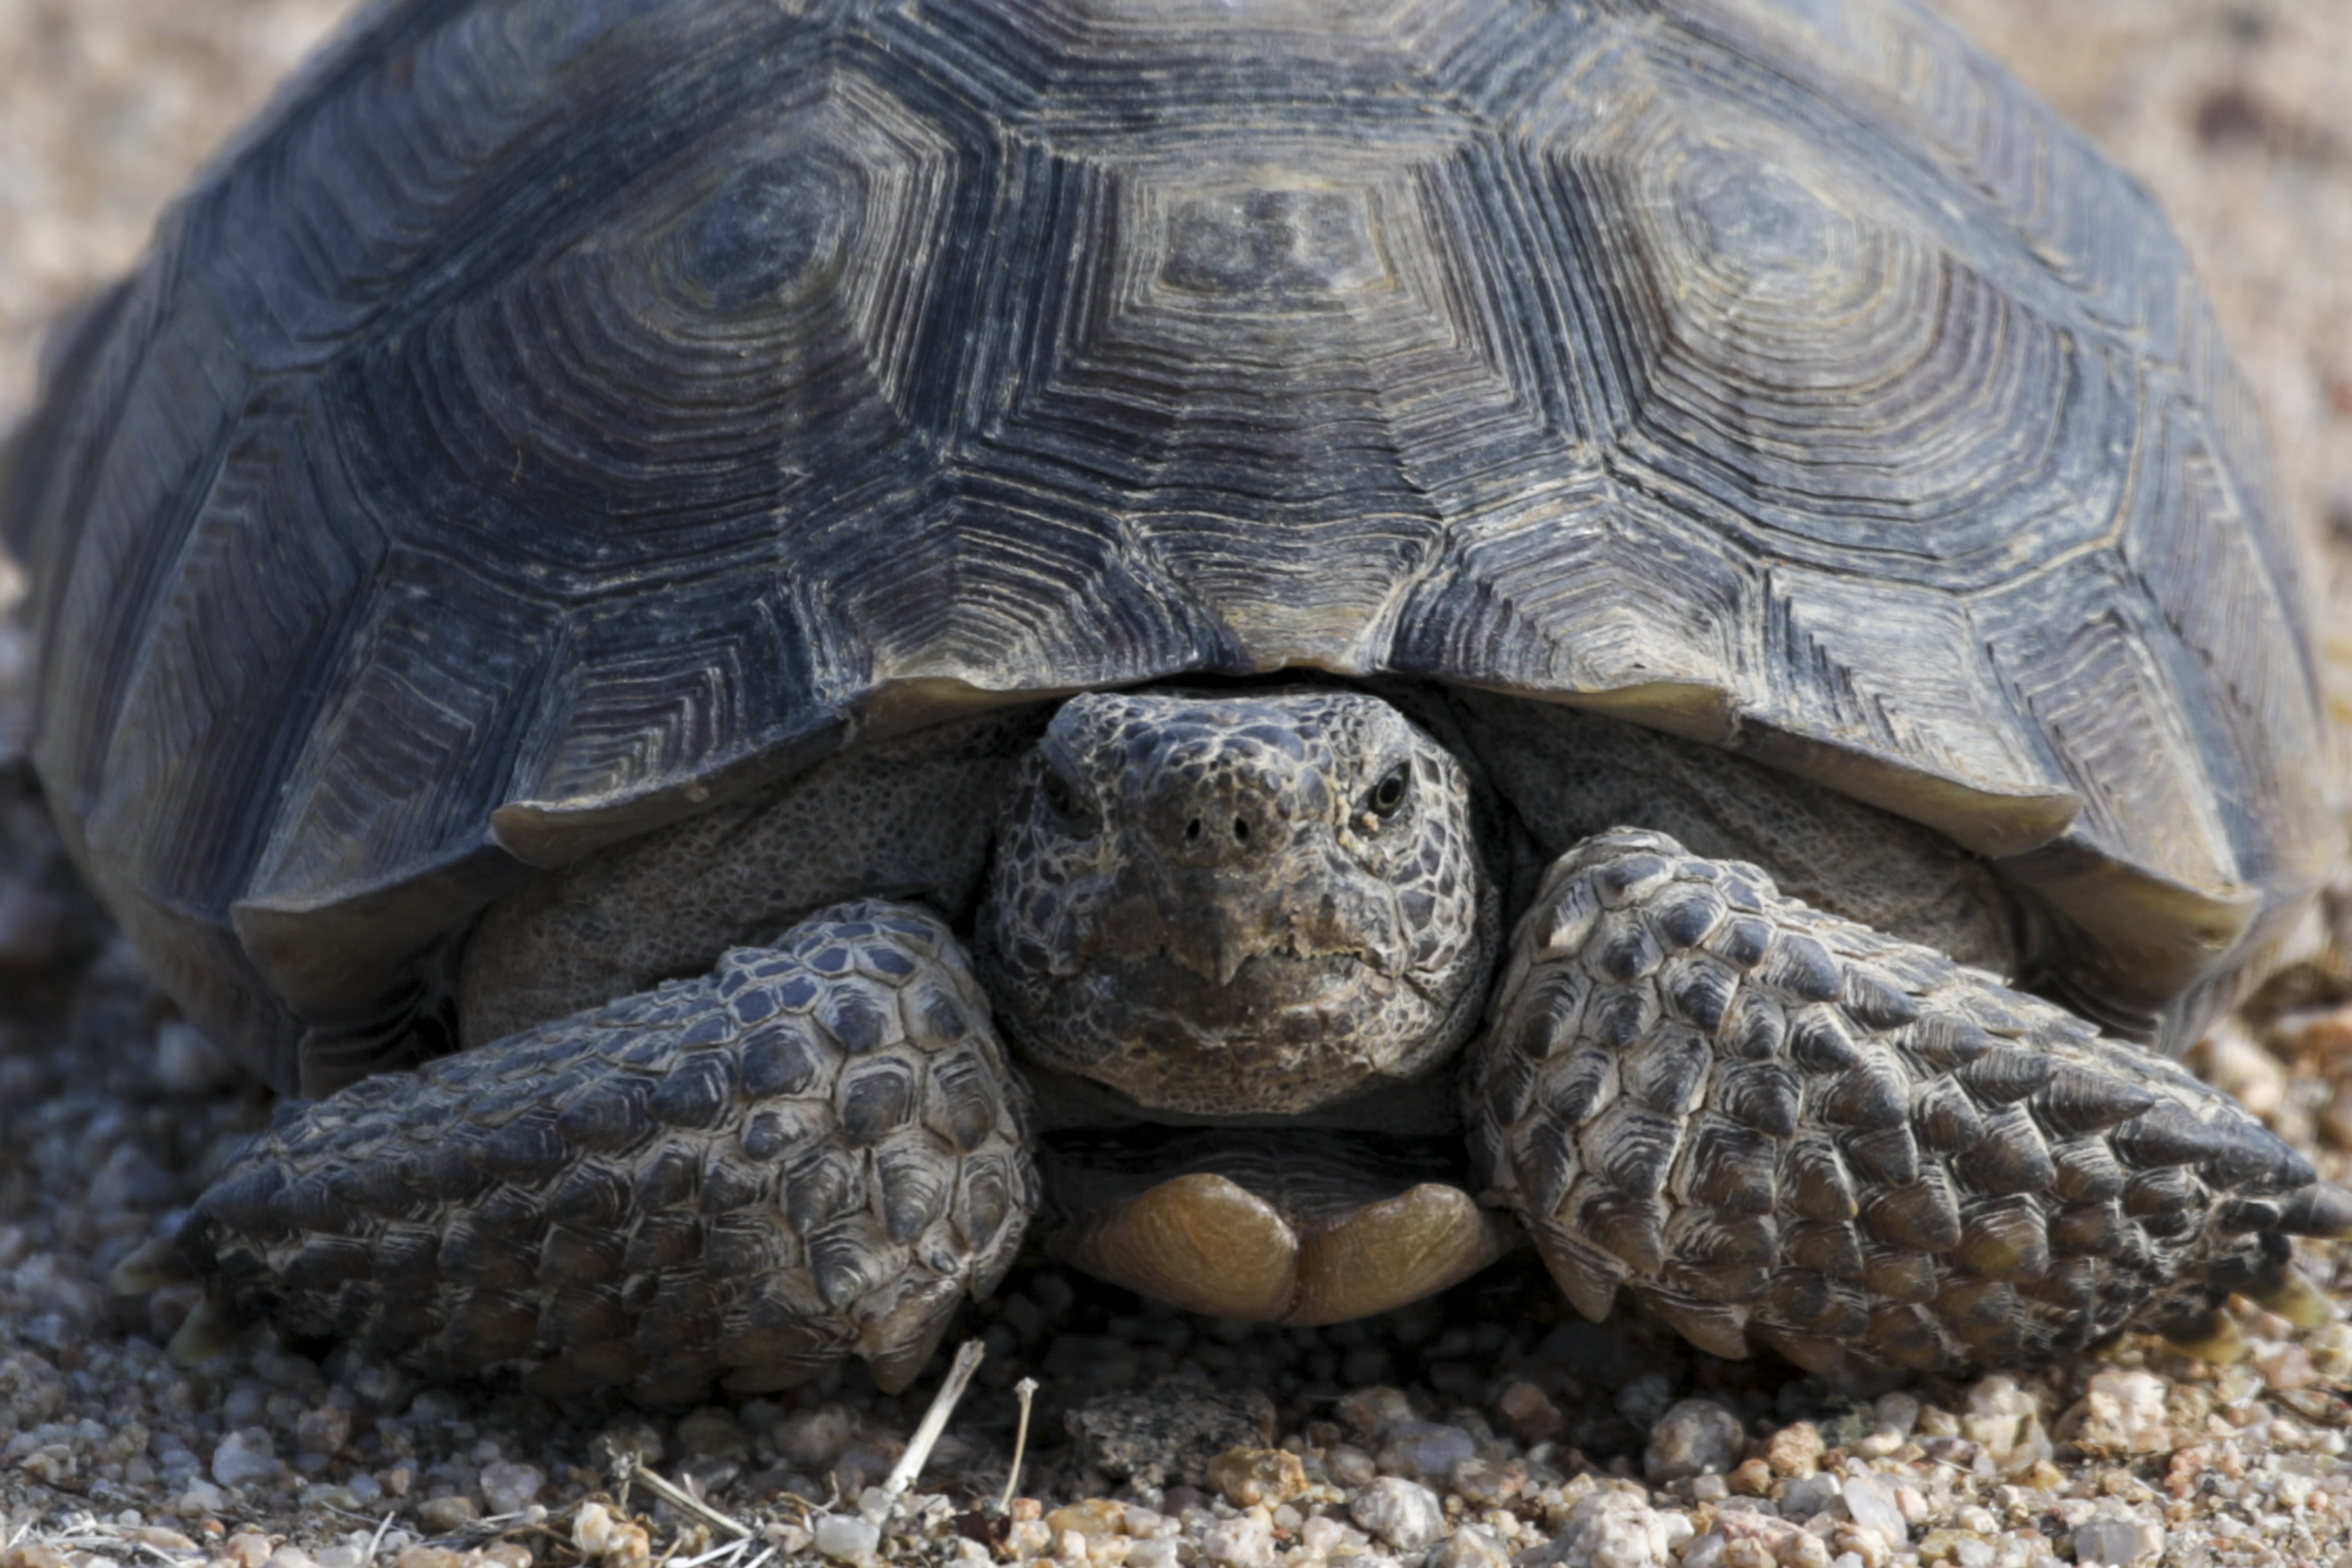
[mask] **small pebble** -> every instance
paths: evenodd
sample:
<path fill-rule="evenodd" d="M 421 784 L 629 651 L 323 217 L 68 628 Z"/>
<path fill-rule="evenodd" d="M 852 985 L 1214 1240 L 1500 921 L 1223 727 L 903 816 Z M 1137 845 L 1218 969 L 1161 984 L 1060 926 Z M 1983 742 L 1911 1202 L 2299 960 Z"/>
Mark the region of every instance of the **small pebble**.
<path fill-rule="evenodd" d="M 1344 1488 L 1357 1489 L 1370 1486 L 1379 1477 L 1379 1469 L 1371 1456 L 1353 1446 L 1342 1444 L 1328 1449 L 1326 1458 L 1326 1467 L 1333 1480 Z"/>
<path fill-rule="evenodd" d="M 1764 1458 L 1777 1475 L 1793 1478 L 1810 1477 L 1815 1473 L 1827 1447 L 1819 1430 L 1811 1422 L 1796 1422 L 1777 1431 L 1766 1441 Z"/>
<path fill-rule="evenodd" d="M 2074 1526 L 2075 1560 L 2082 1564 L 2104 1564 L 2122 1568 L 2155 1563 L 2162 1560 L 2167 1534 L 2160 1525 L 2124 1513 L 2102 1512 Z"/>
<path fill-rule="evenodd" d="M 1044 1515 L 1044 1521 L 1057 1539 L 1073 1531 L 1089 1540 L 1126 1533 L 1130 1528 L 1127 1506 L 1106 1499 L 1093 1499 L 1050 1510 Z M 1296 1457 L 1286 1456 L 1296 1466 Z"/>
<path fill-rule="evenodd" d="M 1687 1399 L 1671 1405 L 1652 1428 L 1643 1460 L 1644 1473 L 1653 1483 L 1682 1479 L 1704 1474 L 1722 1474 L 1738 1461 L 1745 1446 L 1745 1435 L 1738 1416 L 1717 1402 L 1702 1399 Z"/>
<path fill-rule="evenodd" d="M 815 1524 L 812 1538 L 816 1551 L 824 1556 L 845 1562 L 861 1562 L 870 1558 L 879 1545 L 881 1533 L 879 1526 L 863 1518 L 850 1515 L 832 1514 L 820 1518 Z"/>
<path fill-rule="evenodd" d="M 1393 1387 L 1376 1385 L 1358 1389 L 1339 1398 L 1333 1411 L 1339 1420 L 1368 1439 L 1392 1422 L 1415 1419 L 1415 1413 L 1408 1396 Z"/>
<path fill-rule="evenodd" d="M 1889 1545 L 1901 1546 L 1909 1540 L 1908 1527 L 1899 1509 L 1894 1489 L 1875 1474 L 1850 1473 L 1843 1481 L 1842 1496 L 1855 1523 L 1877 1532 Z"/>
<path fill-rule="evenodd" d="M 304 1411 L 295 1425 L 298 1448 L 331 1456 L 341 1450 L 349 1437 L 352 1422 L 351 1412 L 336 1405 L 325 1405 Z"/>
<path fill-rule="evenodd" d="M 1555 1546 L 1564 1568 L 1668 1568 L 1677 1548 L 1693 1540 L 1696 1532 L 1688 1516 L 1677 1510 L 1651 1509 L 1638 1494 L 1612 1489 L 1586 1498 L 1577 1505 Z"/>
<path fill-rule="evenodd" d="M 1515 1467 L 1497 1466 L 1474 1454 L 1455 1462 L 1444 1477 L 1448 1491 L 1475 1507 L 1490 1507 L 1504 1502 L 1519 1490 L 1523 1474 Z"/>
<path fill-rule="evenodd" d="M 229 1501 L 226 1494 L 215 1484 L 201 1479 L 191 1479 L 172 1504 L 173 1510 L 184 1515 L 202 1515 L 220 1512 L 227 1509 Z"/>
<path fill-rule="evenodd" d="M 1285 1503 L 1307 1489 L 1307 1477 L 1297 1455 L 1281 1449 L 1244 1447 L 1227 1450 L 1211 1460 L 1207 1468 L 1208 1482 L 1236 1508 Z"/>
<path fill-rule="evenodd" d="M 491 1515 L 518 1514 L 537 1500 L 546 1480 L 543 1471 L 532 1465 L 505 1461 L 486 1465 L 479 1473 L 479 1483 L 484 1504 Z"/>
<path fill-rule="evenodd" d="M 1273 1568 L 1278 1559 L 1270 1527 L 1265 1520 L 1244 1514 L 1217 1521 L 1201 1532 L 1198 1541 L 1200 1553 L 1206 1562 L 1226 1568 Z"/>
<path fill-rule="evenodd" d="M 646 1568 L 652 1558 L 651 1538 L 646 1527 L 632 1521 L 616 1520 L 609 1527 L 602 1560 L 610 1568 Z"/>
<path fill-rule="evenodd" d="M 274 1479 L 279 1469 L 273 1441 L 267 1430 L 250 1426 L 230 1433 L 216 1445 L 210 1466 L 213 1480 L 225 1487 L 249 1487 L 264 1485 Z"/>
<path fill-rule="evenodd" d="M 1408 1420 L 1391 1423 L 1383 1432 L 1383 1442 L 1374 1459 L 1381 1473 L 1418 1480 L 1444 1478 L 1455 1463 L 1476 1453 L 1476 1439 L 1461 1426 Z"/>
<path fill-rule="evenodd" d="M 1899 1439 L 1908 1439 L 1917 1427 L 1923 1407 L 1922 1401 L 1914 1394 L 1901 1391 L 1894 1391 L 1881 1396 L 1874 1402 L 1874 1412 L 1880 1430 L 1890 1432 Z"/>
<path fill-rule="evenodd" d="M 480 1508 L 473 1498 L 461 1494 L 451 1494 L 429 1499 L 417 1507 L 418 1517 L 426 1528 L 437 1533 L 450 1533 L 474 1522 L 480 1517 Z"/>
<path fill-rule="evenodd" d="M 1436 1494 L 1419 1483 L 1393 1477 L 1383 1477 L 1365 1488 L 1349 1503 L 1349 1518 L 1369 1533 L 1402 1552 L 1422 1552 L 1437 1541 L 1444 1530 L 1444 1511 Z"/>
<path fill-rule="evenodd" d="M 444 1548 L 417 1544 L 403 1548 L 394 1558 L 394 1568 L 466 1568 L 465 1553 Z"/>
<path fill-rule="evenodd" d="M 1513 1557 L 1508 1546 L 1492 1531 L 1477 1525 L 1465 1525 L 1456 1530 L 1427 1555 L 1427 1568 L 1507 1568 Z"/>
<path fill-rule="evenodd" d="M 614 1518 L 604 1507 L 593 1501 L 583 1501 L 573 1514 L 572 1539 L 574 1547 L 586 1558 L 602 1556 L 611 1537 Z"/>
<path fill-rule="evenodd" d="M 2058 1431 L 2095 1458 L 2122 1458 L 2168 1451 L 2176 1446 L 2165 1409 L 2165 1387 L 2160 1379 L 2146 1372 L 2105 1367 L 2090 1377 L 2083 1399 L 2061 1421 Z"/>

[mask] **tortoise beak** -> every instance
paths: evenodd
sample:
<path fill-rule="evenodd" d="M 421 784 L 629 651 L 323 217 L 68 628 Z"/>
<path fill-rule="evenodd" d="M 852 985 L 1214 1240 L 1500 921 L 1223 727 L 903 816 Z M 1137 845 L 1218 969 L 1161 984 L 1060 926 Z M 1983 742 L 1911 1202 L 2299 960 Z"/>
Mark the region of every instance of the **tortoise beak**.
<path fill-rule="evenodd" d="M 1194 908 L 1187 920 L 1170 922 L 1164 928 L 1167 939 L 1165 952 L 1179 964 L 1221 989 L 1228 987 L 1244 962 L 1267 946 L 1259 934 L 1243 930 L 1231 910 L 1213 903 L 1206 908 Z"/>

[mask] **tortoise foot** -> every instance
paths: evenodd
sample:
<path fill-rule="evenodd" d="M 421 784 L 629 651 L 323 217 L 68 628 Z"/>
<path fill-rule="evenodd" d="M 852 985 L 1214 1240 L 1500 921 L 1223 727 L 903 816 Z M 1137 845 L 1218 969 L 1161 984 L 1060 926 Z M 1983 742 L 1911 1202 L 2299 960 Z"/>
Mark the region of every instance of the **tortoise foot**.
<path fill-rule="evenodd" d="M 785 1387 L 843 1356 L 863 1356 L 888 1389 L 912 1381 L 964 1297 L 985 1294 L 1010 1264 L 1035 1203 L 1036 1181 L 1023 1140 L 1024 1100 L 954 938 L 927 911 L 873 901 L 835 907 L 792 929 L 776 948 L 730 951 L 712 972 L 282 1110 L 196 1205 L 173 1247 L 181 1268 L 206 1279 L 215 1310 L 270 1314 L 288 1332 L 352 1339 L 435 1377 L 512 1372 L 549 1394 L 617 1385 L 656 1404 L 690 1400 L 717 1382 L 740 1392 Z"/>
<path fill-rule="evenodd" d="M 2289 1235 L 2340 1233 L 2352 1202 L 2236 1103 L 2174 1065 L 1941 955 L 1783 898 L 1754 867 L 1695 858 L 1664 836 L 1622 829 L 1592 837 L 1560 858 L 1517 932 L 1492 1021 L 1467 1075 L 1467 1121 L 1496 1194 L 1517 1210 L 1573 1304 L 1597 1320 L 1624 1289 L 1706 1351 L 1736 1357 L 1759 1342 L 1823 1375 L 2047 1361 L 2135 1326 L 2160 1330 L 2226 1355 L 2210 1310 L 2234 1290 L 2311 1310 L 2294 1274 Z"/>

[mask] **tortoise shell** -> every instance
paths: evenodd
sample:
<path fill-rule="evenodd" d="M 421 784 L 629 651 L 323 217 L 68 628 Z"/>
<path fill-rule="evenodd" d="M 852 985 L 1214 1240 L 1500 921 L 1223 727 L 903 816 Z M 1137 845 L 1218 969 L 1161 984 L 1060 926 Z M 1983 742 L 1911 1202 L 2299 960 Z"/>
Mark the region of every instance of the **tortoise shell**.
<path fill-rule="evenodd" d="M 958 0 L 777 5 L 773 0 L 423 0 L 373 8 L 168 215 L 151 257 L 66 342 L 7 481 L 8 530 L 37 582 L 37 766 L 84 867 L 195 1017 L 281 1087 L 300 1081 L 306 1030 L 367 1016 L 486 902 L 542 869 L 802 769 L 835 748 L 984 706 L 1199 672 L 1401 674 L 1571 703 L 1724 746 L 1928 825 L 1992 860 L 2071 934 L 2057 985 L 2144 1023 L 2194 1016 L 2299 909 L 2331 858 L 2308 612 L 2254 417 L 2179 247 L 2146 195 L 1948 28 L 1904 0 Z"/>

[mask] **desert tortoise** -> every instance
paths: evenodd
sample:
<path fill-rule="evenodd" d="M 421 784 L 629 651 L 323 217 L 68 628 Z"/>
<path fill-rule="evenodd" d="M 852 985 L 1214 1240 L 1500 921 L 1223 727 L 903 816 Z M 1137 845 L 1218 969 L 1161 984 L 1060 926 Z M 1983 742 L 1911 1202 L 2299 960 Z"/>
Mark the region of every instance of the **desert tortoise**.
<path fill-rule="evenodd" d="M 67 335 L 7 477 L 6 524 L 37 584 L 38 768 L 79 863 L 192 1016 L 295 1102 L 131 1277 L 201 1273 L 223 1309 L 366 1341 L 434 1372 L 519 1369 L 540 1387 L 772 1388 L 850 1353 L 902 1384 L 1031 1229 L 1089 1268 L 1199 1310 L 1302 1323 L 1360 1314 L 1444 1287 L 1529 1234 L 1576 1307 L 1598 1316 L 1627 1290 L 1710 1352 L 1769 1345 L 1822 1373 L 2047 1357 L 2138 1321 L 2192 1335 L 2231 1288 L 2293 1303 L 2285 1235 L 2340 1230 L 2347 1202 L 2248 1116 L 2166 1060 L 2273 952 L 2335 855 L 2301 570 L 2247 404 L 2178 246 L 2146 197 L 1959 38 L 1900 0 L 854 2 L 423 0 L 370 8 L 169 216 L 149 262 Z"/>

